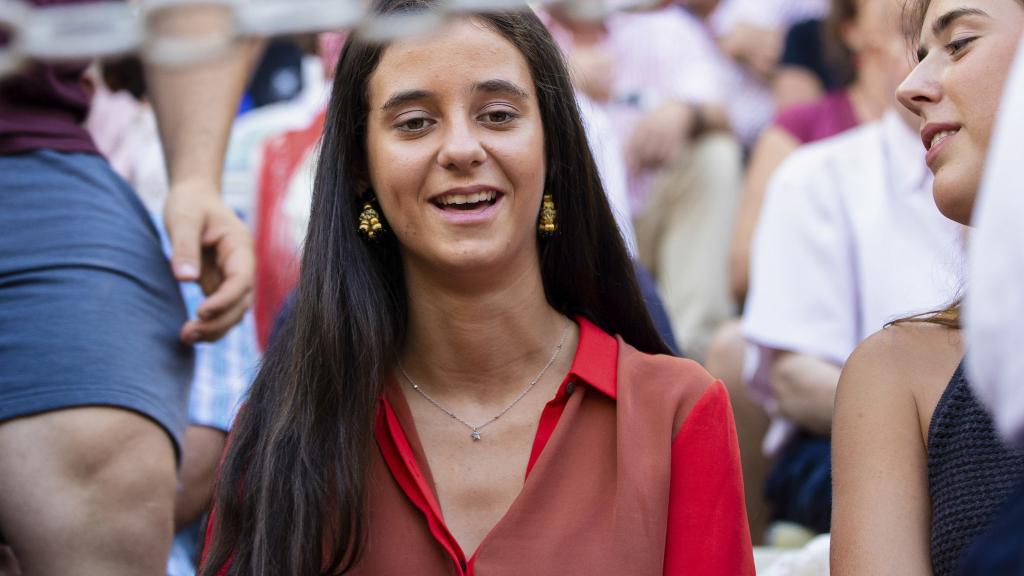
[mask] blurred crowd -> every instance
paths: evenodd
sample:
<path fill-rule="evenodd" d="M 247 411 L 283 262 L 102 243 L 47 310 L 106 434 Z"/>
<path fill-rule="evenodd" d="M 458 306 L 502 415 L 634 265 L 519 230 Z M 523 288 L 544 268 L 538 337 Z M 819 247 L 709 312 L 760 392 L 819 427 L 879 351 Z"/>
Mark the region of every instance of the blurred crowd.
<path fill-rule="evenodd" d="M 896 102 L 896 91 L 915 63 L 901 26 L 900 2 L 889 0 L 668 0 L 653 8 L 615 13 L 598 21 L 576 19 L 563 8 L 536 9 L 565 54 L 607 194 L 638 271 L 658 328 L 679 354 L 699 361 L 728 386 L 738 429 L 751 534 L 755 545 L 800 546 L 830 529 L 832 506 L 831 437 L 836 390 L 844 364 L 862 341 L 889 323 L 945 309 L 962 295 L 967 228 L 944 217 L 932 200 L 932 180 L 913 114 Z M 194 575 L 206 505 L 226 436 L 297 279 L 300 254 L 309 217 L 315 153 L 324 123 L 334 69 L 346 32 L 272 39 L 253 69 L 229 137 L 222 179 L 222 197 L 253 234 L 256 260 L 253 309 L 218 342 L 198 343 L 175 508 L 177 534 L 166 573 L 177 576 Z M 136 57 L 99 61 L 87 73 L 93 96 L 87 127 L 101 153 L 134 191 L 160 228 L 169 187 L 164 153 L 144 69 Z M 204 297 L 194 282 L 180 287 L 193 315 Z"/>

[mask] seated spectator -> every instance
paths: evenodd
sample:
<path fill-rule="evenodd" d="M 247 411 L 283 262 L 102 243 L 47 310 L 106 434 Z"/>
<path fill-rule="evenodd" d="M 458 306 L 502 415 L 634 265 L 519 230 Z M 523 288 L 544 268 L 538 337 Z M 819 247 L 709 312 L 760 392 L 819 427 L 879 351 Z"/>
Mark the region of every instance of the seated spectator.
<path fill-rule="evenodd" d="M 889 320 L 931 308 L 944 299 L 955 282 L 953 256 L 960 247 L 960 228 L 942 217 L 930 201 L 930 184 L 918 139 L 896 112 L 890 112 L 880 121 L 805 147 L 786 160 L 769 184 L 764 213 L 754 240 L 751 290 L 742 326 L 744 336 L 756 347 L 743 368 L 750 376 L 750 394 L 775 421 L 765 440 L 765 449 L 779 456 L 769 477 L 767 496 L 777 519 L 797 522 L 817 531 L 829 530 L 828 436 L 831 428 L 833 397 L 842 364 L 858 343 Z"/>
<path fill-rule="evenodd" d="M 898 10 L 890 0 L 834 0 L 825 30 L 828 34 L 826 38 L 836 68 L 853 70 L 848 82 L 815 102 L 781 111 L 772 124 L 760 135 L 752 153 L 735 226 L 729 264 L 730 286 L 734 298 L 739 304 L 744 301 L 748 287 L 751 240 L 760 212 L 766 185 L 773 172 L 791 152 L 801 145 L 837 134 L 863 123 L 877 120 L 892 103 L 895 87 L 901 79 L 900 71 L 905 70 L 905 52 L 897 23 Z"/>
<path fill-rule="evenodd" d="M 755 148 L 748 172 L 745 192 L 737 220 L 731 252 L 730 276 L 734 296 L 741 302 L 746 298 L 753 235 L 760 214 L 765 186 L 780 164 L 800 146 L 838 133 L 881 116 L 877 99 L 894 104 L 893 94 L 908 68 L 905 47 L 896 22 L 897 9 L 887 0 L 836 0 L 829 18 L 832 44 L 849 46 L 850 59 L 859 62 L 856 78 L 850 88 L 831 94 L 815 104 L 796 108 L 781 114 L 774 125 L 765 130 Z M 763 494 L 764 479 L 769 465 L 762 448 L 769 421 L 762 404 L 750 398 L 746 388 L 744 370 L 746 343 L 737 321 L 723 325 L 714 338 L 708 358 L 708 368 L 733 385 L 731 391 L 743 458 L 749 516 L 755 541 L 767 526 L 769 511 L 765 508 Z M 919 173 L 925 171 L 923 164 L 910 151 L 904 153 Z M 900 311 L 882 306 L 877 321 L 881 322 Z M 918 183 L 911 182 L 899 188 L 907 194 L 914 190 L 923 190 Z M 891 183 L 905 182 L 898 168 L 893 168 Z M 857 333 L 861 339 L 882 324 L 879 323 Z M 913 150 L 915 144 L 902 137 L 895 146 L 902 142 Z M 898 136 L 906 130 L 896 126 L 891 133 Z M 847 306 L 854 306 L 855 299 L 840 301 Z M 936 302 L 915 302 L 923 308 Z"/>
<path fill-rule="evenodd" d="M 845 367 L 836 400 L 835 453 L 835 521 L 833 527 L 832 571 L 836 575 L 889 573 L 942 576 L 954 573 L 963 551 L 1007 501 L 1024 475 L 1024 456 L 1002 444 L 990 418 L 971 390 L 964 367 L 959 302 L 941 311 L 896 322 L 861 344 Z M 1005 77 L 1024 31 L 1024 1 L 1011 0 L 921 0 L 909 4 L 909 18 L 914 22 L 912 38 L 917 47 L 918 64 L 897 92 L 901 103 L 918 116 L 929 168 L 934 173 L 934 202 L 946 217 L 966 225 L 970 221 Z"/>
<path fill-rule="evenodd" d="M 691 356 L 699 358 L 712 328 L 733 313 L 725 285 L 724 250 L 738 192 L 741 163 L 740 145 L 728 134 L 729 126 L 718 79 L 721 56 L 701 21 L 675 5 L 644 12 L 612 14 L 599 23 L 576 21 L 563 8 L 541 15 L 567 55 L 576 88 L 611 120 L 629 170 L 629 197 L 636 230 L 640 261 L 656 278 L 679 343 Z"/>
<path fill-rule="evenodd" d="M 729 118 L 735 133 L 747 149 L 753 145 L 761 131 L 768 125 L 777 110 L 771 88 L 778 69 L 786 33 L 793 25 L 811 18 L 823 18 L 828 10 L 830 0 L 678 0 L 680 4 L 692 8 L 705 24 L 709 33 L 715 40 L 723 57 L 721 64 Z"/>

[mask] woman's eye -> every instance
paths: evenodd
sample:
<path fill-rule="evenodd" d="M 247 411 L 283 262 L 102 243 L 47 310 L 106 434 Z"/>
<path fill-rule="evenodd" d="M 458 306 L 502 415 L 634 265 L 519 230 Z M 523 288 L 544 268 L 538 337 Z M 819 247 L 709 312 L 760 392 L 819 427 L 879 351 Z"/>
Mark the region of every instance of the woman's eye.
<path fill-rule="evenodd" d="M 973 41 L 978 37 L 967 37 L 951 41 L 945 46 L 951 55 L 956 56 Z"/>
<path fill-rule="evenodd" d="M 495 110 L 487 112 L 483 115 L 484 119 L 489 123 L 496 124 L 505 124 L 510 122 L 516 118 L 516 116 L 513 112 L 505 110 Z"/>
<path fill-rule="evenodd" d="M 429 119 L 421 117 L 416 117 L 401 122 L 396 126 L 399 130 L 407 132 L 418 132 L 424 130 L 430 126 L 430 122 Z"/>

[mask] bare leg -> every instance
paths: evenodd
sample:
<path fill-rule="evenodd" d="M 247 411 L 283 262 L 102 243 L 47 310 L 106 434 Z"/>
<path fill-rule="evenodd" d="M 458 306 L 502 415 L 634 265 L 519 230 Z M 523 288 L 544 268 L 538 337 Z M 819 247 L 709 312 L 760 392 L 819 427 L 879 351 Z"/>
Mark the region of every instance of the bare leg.
<path fill-rule="evenodd" d="M 745 342 L 740 331 L 739 322 L 734 320 L 722 326 L 715 334 L 708 349 L 706 367 L 709 372 L 724 382 L 730 395 L 737 430 L 743 473 L 745 497 L 752 539 L 755 545 L 762 543 L 770 516 L 770 510 L 764 499 L 764 486 L 770 462 L 763 454 L 762 445 L 769 423 L 769 418 L 760 405 L 751 398 L 743 378 L 743 365 Z"/>
<path fill-rule="evenodd" d="M 155 576 L 164 574 L 173 530 L 173 509 L 176 484 L 174 450 L 167 433 L 153 421 L 133 412 L 107 407 L 86 407 L 55 411 L 0 423 L 0 527 L 17 558 L 24 576 L 71 574 L 78 576 Z"/>

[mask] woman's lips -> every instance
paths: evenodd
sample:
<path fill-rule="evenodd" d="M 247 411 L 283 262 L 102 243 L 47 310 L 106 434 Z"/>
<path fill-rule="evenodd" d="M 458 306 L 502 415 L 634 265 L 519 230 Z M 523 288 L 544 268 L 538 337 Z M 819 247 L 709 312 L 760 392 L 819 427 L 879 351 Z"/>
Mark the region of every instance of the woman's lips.
<path fill-rule="evenodd" d="M 944 149 L 948 146 L 949 142 L 957 138 L 959 134 L 959 129 L 951 133 L 932 143 L 927 152 L 925 160 L 930 169 L 934 172 L 938 158 Z"/>
<path fill-rule="evenodd" d="M 504 194 L 498 194 L 496 198 L 490 202 L 485 201 L 476 203 L 471 208 L 459 207 L 452 205 L 441 206 L 434 202 L 429 203 L 432 210 L 439 215 L 439 217 L 446 221 L 457 224 L 475 224 L 489 221 L 497 211 L 504 199 Z"/>

